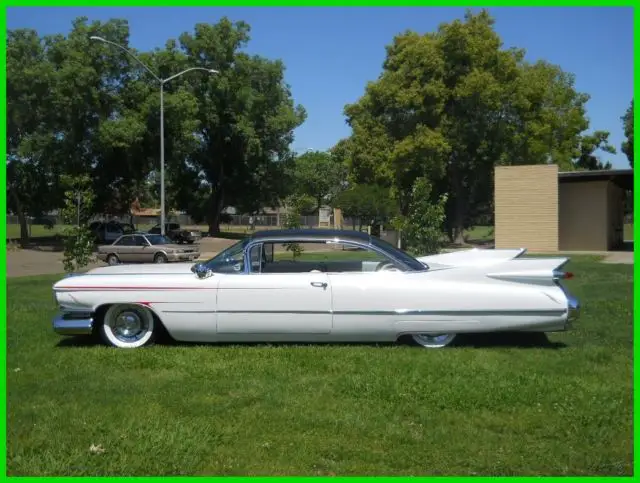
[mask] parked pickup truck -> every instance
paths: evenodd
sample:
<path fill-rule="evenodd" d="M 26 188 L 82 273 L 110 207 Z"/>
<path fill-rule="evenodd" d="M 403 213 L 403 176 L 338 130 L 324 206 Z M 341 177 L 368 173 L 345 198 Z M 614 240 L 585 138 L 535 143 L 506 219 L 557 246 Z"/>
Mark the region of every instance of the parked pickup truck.
<path fill-rule="evenodd" d="M 185 243 L 192 244 L 200 241 L 202 237 L 201 232 L 194 230 L 188 230 L 182 229 L 178 223 L 165 223 L 165 235 L 175 243 Z M 153 234 L 161 234 L 161 225 L 157 224 L 147 232 Z"/>

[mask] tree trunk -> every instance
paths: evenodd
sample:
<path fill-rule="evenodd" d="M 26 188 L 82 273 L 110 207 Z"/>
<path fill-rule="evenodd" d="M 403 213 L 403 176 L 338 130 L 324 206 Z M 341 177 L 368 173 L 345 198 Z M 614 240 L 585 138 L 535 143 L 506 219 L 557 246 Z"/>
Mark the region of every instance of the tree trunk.
<path fill-rule="evenodd" d="M 450 225 L 450 231 L 453 239 L 453 243 L 460 245 L 465 244 L 464 235 L 464 230 L 466 210 L 466 201 L 460 185 L 459 189 L 456 189 L 456 194 L 454 199 L 453 216 Z"/>
<path fill-rule="evenodd" d="M 453 191 L 453 203 L 452 218 L 448 224 L 450 233 L 453 243 L 460 245 L 464 244 L 464 226 L 466 211 L 466 202 L 463 184 L 462 175 L 460 168 L 454 160 L 451 172 L 451 179 Z"/>
<path fill-rule="evenodd" d="M 222 187 L 219 186 L 212 194 L 210 198 L 210 207 L 207 216 L 208 229 L 210 235 L 218 235 L 220 232 L 220 218 L 222 209 L 224 205 L 224 193 Z"/>
<path fill-rule="evenodd" d="M 27 217 L 25 215 L 22 204 L 15 190 L 11 189 L 11 194 L 14 200 L 17 214 L 20 226 L 20 244 L 22 248 L 27 248 L 29 243 L 29 229 L 27 221 Z"/>

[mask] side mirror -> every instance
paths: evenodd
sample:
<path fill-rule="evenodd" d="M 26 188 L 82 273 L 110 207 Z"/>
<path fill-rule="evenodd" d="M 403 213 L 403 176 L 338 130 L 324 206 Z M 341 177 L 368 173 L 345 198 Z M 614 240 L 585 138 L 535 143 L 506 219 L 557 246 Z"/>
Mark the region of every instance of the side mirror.
<path fill-rule="evenodd" d="M 196 263 L 196 264 L 192 266 L 191 271 L 196 274 L 198 278 L 203 279 L 208 277 L 212 275 L 212 271 L 208 269 L 208 268 L 205 264 L 201 263 Z"/>

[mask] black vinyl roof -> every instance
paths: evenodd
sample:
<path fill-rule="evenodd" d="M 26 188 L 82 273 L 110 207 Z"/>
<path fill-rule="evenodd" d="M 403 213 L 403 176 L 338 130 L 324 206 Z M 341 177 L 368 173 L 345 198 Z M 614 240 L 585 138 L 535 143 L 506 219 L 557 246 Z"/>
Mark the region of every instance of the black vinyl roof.
<path fill-rule="evenodd" d="M 347 241 L 351 240 L 369 244 L 371 241 L 371 235 L 362 232 L 351 230 L 327 229 L 304 228 L 302 229 L 288 229 L 266 230 L 256 232 L 251 234 L 249 238 L 256 240 L 267 238 L 301 238 L 313 240 L 324 240 L 330 238 L 338 238 Z"/>

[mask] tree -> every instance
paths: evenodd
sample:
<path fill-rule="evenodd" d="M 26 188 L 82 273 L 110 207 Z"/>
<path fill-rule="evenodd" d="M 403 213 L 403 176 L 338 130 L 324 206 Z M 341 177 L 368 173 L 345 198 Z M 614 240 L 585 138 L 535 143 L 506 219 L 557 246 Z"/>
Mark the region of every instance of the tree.
<path fill-rule="evenodd" d="M 399 216 L 395 221 L 396 227 L 402 231 L 406 248 L 414 253 L 421 255 L 438 253 L 443 243 L 442 229 L 445 218 L 445 208 L 447 200 L 447 195 L 441 195 L 436 204 L 430 201 L 431 197 L 432 185 L 426 178 L 421 177 L 416 180 L 412 189 L 409 205 L 409 211 L 406 216 Z"/>
<path fill-rule="evenodd" d="M 292 181 L 295 187 L 294 189 L 297 194 L 306 195 L 314 200 L 313 212 L 318 212 L 324 204 L 331 205 L 333 201 L 342 189 L 345 181 L 346 173 L 346 166 L 338 159 L 337 159 L 328 152 L 314 151 L 309 151 L 296 157 L 293 169 Z"/>
<path fill-rule="evenodd" d="M 62 212 L 64 222 L 70 226 L 65 229 L 65 239 L 63 263 L 66 272 L 76 271 L 87 266 L 93 260 L 94 236 L 87 224 L 90 217 L 93 213 L 93 204 L 95 196 L 92 190 L 92 179 L 86 175 L 76 177 L 63 175 L 61 181 L 65 188 L 64 197 L 64 205 Z"/>
<path fill-rule="evenodd" d="M 343 216 L 352 219 L 354 231 L 356 227 L 356 221 L 360 219 L 360 226 L 363 220 L 370 226 L 380 225 L 389 222 L 397 213 L 397 208 L 395 200 L 391 197 L 389 189 L 378 185 L 368 184 L 364 185 L 355 185 L 340 193 L 334 201 L 334 207 L 341 209 Z"/>
<path fill-rule="evenodd" d="M 633 99 L 629 107 L 622 118 L 624 129 L 624 133 L 626 140 L 622 144 L 621 150 L 627 157 L 630 165 L 633 169 L 634 145 L 634 112 Z"/>
<path fill-rule="evenodd" d="M 8 32 L 6 62 L 7 60 L 7 166 L 7 203 L 9 210 L 17 215 L 20 223 L 21 245 L 26 247 L 29 237 L 27 215 L 40 215 L 44 210 L 53 185 L 51 174 L 53 170 L 53 161 L 44 149 L 37 149 L 44 143 L 47 136 L 41 127 L 49 121 L 50 111 L 47 105 L 49 88 L 54 71 L 47 61 L 45 45 L 35 30 L 16 30 Z"/>
<path fill-rule="evenodd" d="M 526 63 L 521 49 L 504 49 L 487 10 L 475 14 L 467 12 L 464 19 L 441 25 L 436 32 L 420 35 L 411 31 L 396 36 L 388 47 L 382 73 L 376 81 L 368 84 L 362 97 L 356 103 L 345 106 L 347 121 L 352 128 L 352 135 L 337 146 L 337 151 L 347 154 L 351 180 L 360 183 L 372 183 L 390 187 L 403 216 L 408 216 L 415 179 L 423 177 L 431 182 L 430 202 L 436 204 L 443 193 L 448 193 L 445 224 L 451 241 L 463 242 L 463 230 L 478 216 L 471 207 L 491 207 L 494 166 L 498 165 L 546 163 L 550 158 L 566 169 L 575 169 L 575 162 L 583 155 L 589 155 L 589 139 L 583 139 L 583 132 L 589 127 L 584 108 L 589 96 L 575 91 L 573 76 L 546 62 Z"/>
<path fill-rule="evenodd" d="M 90 176 L 97 196 L 96 210 L 102 208 L 120 194 L 112 182 L 104 177 L 104 172 L 117 173 L 128 181 L 119 186 L 131 186 L 146 175 L 144 165 L 137 170 L 125 153 L 131 153 L 147 127 L 134 113 L 140 97 L 126 104 L 122 95 L 136 79 L 134 70 L 129 69 L 129 58 L 118 49 L 107 49 L 88 38 L 92 35 L 101 35 L 126 47 L 128 36 L 128 26 L 125 20 L 111 20 L 105 23 L 95 22 L 88 24 L 86 18 L 77 18 L 68 36 L 56 35 L 41 37 L 35 31 L 17 30 L 8 32 L 7 62 L 8 112 L 7 172 L 12 206 L 20 218 L 23 240 L 26 233 L 25 214 L 38 214 L 64 205 L 64 188 L 61 182 L 61 175 Z"/>
<path fill-rule="evenodd" d="M 615 148 L 608 143 L 608 139 L 609 133 L 605 131 L 596 131 L 592 134 L 582 136 L 580 146 L 580 155 L 575 164 L 575 168 L 586 170 L 594 170 L 611 169 L 612 165 L 610 162 L 603 162 L 594 154 L 598 149 L 608 153 L 615 154 L 616 152 Z"/>
<path fill-rule="evenodd" d="M 176 159 L 184 176 L 193 180 L 190 186 L 196 185 L 207 194 L 207 221 L 210 233 L 218 233 L 220 214 L 224 206 L 248 204 L 247 200 L 256 200 L 263 204 L 276 204 L 283 194 L 283 180 L 292 160 L 290 150 L 294 129 L 304 121 L 306 115 L 302 106 L 295 106 L 289 88 L 284 81 L 284 66 L 280 60 L 272 61 L 256 55 L 252 56 L 240 51 L 249 41 L 249 26 L 243 22 L 232 23 L 226 17 L 216 24 L 197 24 L 193 33 L 183 33 L 180 37 L 180 46 L 190 64 L 217 69 L 220 73 L 214 76 L 182 76 L 175 85 L 186 85 L 198 100 L 196 117 L 199 128 L 194 132 L 199 145 L 184 160 Z M 182 204 L 189 199 L 189 193 L 182 193 Z"/>
<path fill-rule="evenodd" d="M 65 203 L 61 175 L 90 176 L 95 197 L 94 210 L 100 213 L 127 214 L 133 201 L 158 198 L 159 186 L 153 174 L 159 167 L 159 88 L 157 80 L 129 55 L 117 48 L 89 39 L 96 34 L 128 49 L 129 26 L 124 19 L 90 23 L 84 17 L 74 20 L 70 34 L 39 37 L 36 31 L 20 30 L 8 32 L 7 65 L 8 120 L 7 133 L 7 167 L 10 208 L 20 217 L 23 238 L 27 240 L 27 215 L 60 207 Z M 224 20 L 214 25 L 203 24 L 151 52 L 133 52 L 163 79 L 194 65 L 221 70 L 216 76 L 194 71 L 165 84 L 165 144 L 167 208 L 186 208 L 205 215 L 212 232 L 217 232 L 220 212 L 226 205 L 249 207 L 279 204 L 289 191 L 288 173 L 294 160 L 290 149 L 294 129 L 304 121 L 305 110 L 294 104 L 284 78 L 284 64 L 241 52 L 249 40 L 249 25 Z"/>

